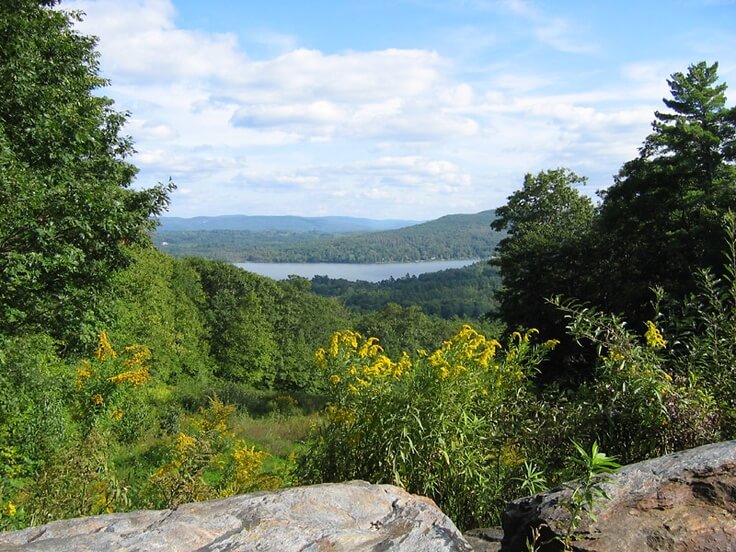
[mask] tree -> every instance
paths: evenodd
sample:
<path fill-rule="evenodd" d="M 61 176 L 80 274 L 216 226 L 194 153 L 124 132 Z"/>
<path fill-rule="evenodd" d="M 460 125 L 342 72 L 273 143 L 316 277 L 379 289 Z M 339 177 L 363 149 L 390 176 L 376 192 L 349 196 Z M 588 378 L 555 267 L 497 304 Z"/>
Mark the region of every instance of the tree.
<path fill-rule="evenodd" d="M 210 357 L 205 317 L 203 313 L 204 294 L 196 272 L 182 261 L 166 255 L 151 247 L 133 250 L 134 262 L 124 270 L 118 272 L 112 279 L 114 299 L 111 303 L 111 316 L 106 326 L 114 343 L 143 343 L 151 350 L 153 372 L 159 380 L 169 383 L 176 383 L 183 377 L 206 379 L 211 375 L 213 363 Z"/>
<path fill-rule="evenodd" d="M 526 174 L 522 188 L 511 195 L 505 205 L 496 211 L 497 218 L 490 224 L 495 231 L 507 230 L 508 234 L 499 244 L 493 263 L 500 267 L 503 283 L 498 295 L 501 314 L 510 327 L 535 327 L 546 331 L 552 328 L 560 329 L 558 317 L 544 300 L 552 295 L 575 293 L 590 284 L 580 267 L 586 256 L 588 240 L 596 211 L 590 199 L 580 194 L 573 186 L 585 183 L 586 179 L 567 169 L 560 168 L 541 172 L 535 176 Z"/>
<path fill-rule="evenodd" d="M 172 184 L 137 191 L 130 188 L 137 170 L 125 159 L 134 151 L 130 138 L 121 134 L 127 114 L 114 111 L 111 100 L 96 94 L 108 82 L 100 76 L 94 38 L 77 34 L 72 25 L 81 15 L 56 9 L 57 0 L 4 0 L 0 5 L 0 206 L 0 316 L 0 333 L 13 334 L 40 327 L 69 344 L 95 340 L 97 316 L 104 308 L 104 293 L 112 273 L 128 264 L 130 245 L 147 242 L 152 217 L 165 209 Z"/>
<path fill-rule="evenodd" d="M 683 297 L 696 288 L 693 276 L 698 268 L 709 267 L 719 272 L 722 265 L 721 217 L 728 210 L 736 208 L 736 107 L 726 108 L 726 83 L 718 84 L 717 63 L 711 65 L 702 62 L 689 66 L 687 73 L 675 73 L 668 82 L 672 98 L 663 100 L 670 112 L 655 112 L 653 131 L 645 140 L 638 157 L 623 166 L 614 183 L 603 195 L 599 231 L 601 262 L 598 270 L 602 286 L 596 300 L 608 309 L 628 313 L 630 320 L 646 319 L 646 305 L 651 300 L 650 286 L 662 286 L 675 298 Z"/>

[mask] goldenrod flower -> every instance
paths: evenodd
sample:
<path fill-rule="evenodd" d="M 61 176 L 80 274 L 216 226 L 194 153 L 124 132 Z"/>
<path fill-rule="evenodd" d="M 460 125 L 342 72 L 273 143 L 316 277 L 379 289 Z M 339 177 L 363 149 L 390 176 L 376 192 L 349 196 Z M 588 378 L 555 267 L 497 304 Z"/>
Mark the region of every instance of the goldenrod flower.
<path fill-rule="evenodd" d="M 320 369 L 324 369 L 326 365 L 326 353 L 325 349 L 321 348 L 315 352 L 315 358 L 317 365 Z"/>
<path fill-rule="evenodd" d="M 15 517 L 15 516 L 17 512 L 16 506 L 12 502 L 8 502 L 5 508 L 3 509 L 7 516 L 12 517 L 10 518 Z"/>
<path fill-rule="evenodd" d="M 662 335 L 655 325 L 652 321 L 646 321 L 647 330 L 644 335 L 646 341 L 648 346 L 654 349 L 662 348 L 666 348 L 666 343 Z"/>
<path fill-rule="evenodd" d="M 96 350 L 96 359 L 99 361 L 107 360 L 116 358 L 117 354 L 111 346 L 107 332 L 103 330 L 100 333 L 98 342 L 98 346 Z"/>
<path fill-rule="evenodd" d="M 123 365 L 127 368 L 131 368 L 142 367 L 146 361 L 150 360 L 152 357 L 150 349 L 143 345 L 135 344 L 125 348 L 124 352 L 128 354 L 132 354 L 131 358 L 124 360 Z"/>
<path fill-rule="evenodd" d="M 546 341 L 545 340 L 544 347 L 545 347 L 551 350 L 555 348 L 556 348 L 556 346 L 560 344 L 560 341 L 556 339 L 551 339 Z"/>
<path fill-rule="evenodd" d="M 233 458 L 235 466 L 235 483 L 237 487 L 246 488 L 252 485 L 255 477 L 260 469 L 264 460 L 268 455 L 264 452 L 256 450 L 254 446 L 248 447 L 244 441 L 240 440 L 236 442 Z"/>
<path fill-rule="evenodd" d="M 108 378 L 112 383 L 130 383 L 134 385 L 141 385 L 145 383 L 151 378 L 147 367 L 145 367 L 140 369 L 131 371 L 127 371 Z"/>
<path fill-rule="evenodd" d="M 176 448 L 181 453 L 185 453 L 196 445 L 196 440 L 195 438 L 183 433 L 179 433 L 177 437 Z"/>

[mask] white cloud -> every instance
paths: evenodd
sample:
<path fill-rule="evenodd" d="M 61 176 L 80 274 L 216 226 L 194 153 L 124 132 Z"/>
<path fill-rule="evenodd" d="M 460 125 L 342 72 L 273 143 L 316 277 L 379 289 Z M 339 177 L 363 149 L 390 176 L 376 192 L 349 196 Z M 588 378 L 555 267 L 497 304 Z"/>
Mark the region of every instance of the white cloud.
<path fill-rule="evenodd" d="M 621 69 L 621 86 L 577 89 L 561 88 L 554 73 L 530 73 L 519 68 L 492 73 L 484 83 L 465 78 L 456 61 L 424 48 L 329 52 L 297 47 L 298 41 L 287 35 L 265 33 L 259 40 L 273 47 L 274 53 L 254 59 L 244 51 L 235 35 L 209 33 L 177 28 L 169 0 L 79 0 L 63 4 L 66 9 L 82 9 L 89 14 L 80 30 L 99 35 L 103 71 L 114 83 L 107 93 L 115 98 L 119 108 L 134 112 L 127 129 L 135 139 L 142 186 L 172 176 L 180 186 L 173 199 L 172 214 L 183 215 L 236 213 L 345 214 L 407 217 L 407 212 L 421 211 L 417 218 L 429 218 L 454 211 L 478 211 L 499 205 L 520 182 L 524 173 L 567 164 L 593 172 L 610 172 L 635 151 L 666 88 L 661 75 L 670 73 L 664 66 L 630 64 Z M 503 1 L 502 9 L 529 20 L 539 39 L 567 51 L 581 51 L 574 26 L 563 19 L 549 19 L 528 1 Z"/>
<path fill-rule="evenodd" d="M 252 105 L 238 109 L 232 119 L 234 126 L 253 127 L 285 126 L 313 125 L 333 125 L 339 123 L 345 119 L 347 115 L 345 109 L 330 101 L 320 100 L 304 104 Z"/>

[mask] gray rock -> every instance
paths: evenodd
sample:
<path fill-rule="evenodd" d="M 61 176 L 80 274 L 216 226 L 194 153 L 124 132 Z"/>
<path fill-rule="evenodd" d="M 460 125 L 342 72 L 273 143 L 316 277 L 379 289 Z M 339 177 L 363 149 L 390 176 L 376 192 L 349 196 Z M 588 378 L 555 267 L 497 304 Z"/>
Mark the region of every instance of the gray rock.
<path fill-rule="evenodd" d="M 20 531 L 0 533 L 0 551 L 147 551 L 269 551 L 280 552 L 387 551 L 435 552 L 444 551 L 472 552 L 472 548 L 449 519 L 429 499 L 412 495 L 397 487 L 356 482 L 341 484 L 328 484 L 243 495 L 220 500 L 183 505 L 170 510 L 123 513 L 60 521 Z"/>
<path fill-rule="evenodd" d="M 491 527 L 487 528 L 473 529 L 465 532 L 463 535 L 475 552 L 499 552 L 501 549 L 501 543 L 503 536 L 503 530 L 499 527 Z"/>
<path fill-rule="evenodd" d="M 610 498 L 596 508 L 597 523 L 584 521 L 579 528 L 573 549 L 581 552 L 626 551 L 736 551 L 736 440 L 705 446 L 626 466 L 618 471 L 604 487 Z M 560 504 L 572 494 L 569 489 L 562 488 L 512 502 L 504 515 L 502 551 L 510 552 L 526 550 L 525 542 L 532 526 L 542 529 L 542 541 L 563 533 L 570 516 Z M 539 550 L 560 550 L 559 546 L 552 544 Z"/>

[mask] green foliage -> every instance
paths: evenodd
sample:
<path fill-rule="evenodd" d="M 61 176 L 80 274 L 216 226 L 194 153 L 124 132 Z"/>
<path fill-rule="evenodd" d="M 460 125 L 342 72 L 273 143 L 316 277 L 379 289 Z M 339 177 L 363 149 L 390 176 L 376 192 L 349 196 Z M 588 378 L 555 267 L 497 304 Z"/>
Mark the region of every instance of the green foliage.
<path fill-rule="evenodd" d="M 38 459 L 55 451 L 67 444 L 69 435 L 64 404 L 64 399 L 72 389 L 72 383 L 66 376 L 68 369 L 56 355 L 54 341 L 44 334 L 30 334 L 22 337 L 0 337 L 0 450 L 12 450 L 16 452 L 15 461 L 22 463 L 23 473 Z M 7 464 L 1 470 L 11 467 Z"/>
<path fill-rule="evenodd" d="M 224 404 L 216 398 L 211 398 L 208 408 L 201 408 L 196 416 L 186 420 L 187 430 L 172 438 L 165 453 L 168 461 L 154 472 L 150 479 L 152 500 L 155 507 L 172 507 L 184 503 L 199 501 L 278 486 L 279 482 L 260 472 L 263 462 L 267 455 L 242 441 L 234 439 L 230 427 L 235 407 Z"/>
<path fill-rule="evenodd" d="M 312 290 L 320 295 L 340 298 L 348 308 L 364 314 L 381 310 L 391 302 L 405 307 L 418 306 L 426 313 L 448 319 L 453 317 L 468 318 L 479 318 L 498 308 L 495 295 L 500 283 L 500 276 L 497 268 L 486 263 L 477 263 L 463 268 L 445 270 L 373 283 L 361 281 L 353 282 L 342 279 L 332 279 L 325 276 L 317 276 L 312 279 Z"/>
<path fill-rule="evenodd" d="M 178 261 L 151 248 L 132 249 L 132 264 L 113 278 L 109 322 L 111 339 L 119 343 L 145 343 L 151 352 L 156 377 L 165 382 L 179 381 L 183 377 L 206 379 L 212 375 L 213 361 L 209 355 L 209 342 L 204 315 L 204 295 L 197 273 L 182 261 Z"/>
<path fill-rule="evenodd" d="M 712 238 L 721 235 L 720 220 L 725 212 L 736 207 L 736 141 L 736 107 L 725 107 L 726 83 L 718 84 L 717 63 L 711 65 L 702 62 L 689 66 L 687 73 L 675 73 L 668 82 L 672 98 L 663 100 L 670 112 L 656 112 L 652 133 L 646 139 L 638 157 L 624 165 L 612 186 L 603 194 L 598 233 L 598 276 L 602 283 L 599 293 L 591 297 L 613 312 L 625 312 L 636 321 L 644 320 L 651 285 L 661 286 L 679 301 L 695 289 L 694 275 L 698 269 L 707 267 L 718 273 L 720 268 L 720 241 Z"/>
<path fill-rule="evenodd" d="M 517 478 L 520 483 L 520 490 L 525 492 L 530 495 L 534 495 L 548 490 L 546 478 L 543 471 L 535 464 L 525 460 L 523 466 L 523 477 Z"/>
<path fill-rule="evenodd" d="M 185 263 L 198 274 L 204 295 L 204 317 L 207 322 L 212 355 L 218 365 L 218 374 L 227 379 L 248 382 L 256 387 L 265 389 L 274 387 L 291 390 L 313 390 L 318 378 L 313 363 L 313 351 L 327 341 L 332 332 L 350 325 L 347 311 L 334 300 L 318 297 L 309 292 L 309 281 L 297 278 L 279 282 L 247 272 L 227 263 L 188 258 Z"/>
<path fill-rule="evenodd" d="M 535 176 L 526 174 L 522 189 L 511 195 L 506 205 L 498 209 L 492 226 L 496 231 L 508 230 L 508 235 L 501 242 L 497 250 L 497 256 L 492 262 L 500 268 L 504 284 L 497 295 L 503 320 L 511 327 L 536 325 L 546 334 L 561 334 L 557 315 L 545 303 L 545 298 L 555 294 L 579 290 L 586 275 L 580 266 L 585 260 L 588 241 L 595 213 L 591 200 L 578 192 L 575 187 L 584 184 L 586 179 L 566 169 L 556 169 L 542 172 Z"/>
<path fill-rule="evenodd" d="M 596 521 L 594 507 L 609 498 L 603 486 L 608 476 L 620 467 L 615 458 L 607 455 L 599 450 L 597 441 L 593 443 L 590 453 L 578 443 L 573 441 L 578 456 L 571 459 L 581 469 L 584 475 L 580 480 L 568 486 L 573 491 L 568 500 L 562 501 L 562 506 L 568 511 L 570 518 L 564 533 L 559 539 L 563 545 L 565 552 L 573 552 L 572 544 L 577 530 L 585 516 L 592 522 Z"/>
<path fill-rule="evenodd" d="M 94 341 L 96 318 L 104 307 L 102 295 L 111 273 L 127 264 L 127 245 L 146 241 L 150 215 L 159 213 L 167 203 L 168 185 L 137 191 L 128 188 L 136 170 L 124 159 L 133 152 L 130 140 L 120 134 L 127 115 L 113 111 L 112 101 L 95 93 L 107 82 L 100 77 L 94 39 L 79 34 L 71 28 L 78 15 L 51 8 L 55 2 L 32 0 L 10 0 L 0 4 L 0 205 L 0 281 L 0 331 L 17 334 L 41 328 L 69 345 Z"/>
<path fill-rule="evenodd" d="M 677 337 L 672 350 L 671 359 L 676 373 L 682 378 L 692 382 L 694 386 L 708 390 L 719 410 L 723 437 L 729 439 L 736 437 L 736 340 L 736 216 L 730 211 L 724 218 L 723 225 L 726 236 L 726 251 L 723 278 L 716 278 L 708 268 L 697 273 L 698 289 L 681 304 L 672 305 L 670 300 L 665 301 L 670 304 L 668 320 L 669 325 Z"/>
<path fill-rule="evenodd" d="M 23 525 L 37 525 L 64 518 L 95 515 L 130 509 L 131 504 L 128 494 L 128 487 L 119 479 L 109 453 L 110 442 L 99 433 L 93 432 L 65 449 L 58 452 L 46 461 L 43 468 L 19 498 L 19 504 L 23 514 Z"/>
<path fill-rule="evenodd" d="M 526 457 L 525 444 L 521 438 L 529 429 L 523 409 L 534 401 L 531 378 L 538 363 L 553 344 L 533 345 L 530 340 L 532 333 L 513 335 L 506 348 L 466 326 L 432 354 L 421 350 L 413 359 L 404 354 L 395 361 L 385 355 L 375 338 L 366 339 L 352 331 L 334 334 L 330 349 L 317 352 L 325 379 L 329 382 L 330 405 L 326 409 L 325 424 L 318 428 L 308 442 L 306 452 L 299 460 L 297 475 L 303 482 L 338 481 L 355 478 L 400 485 L 412 492 L 431 497 L 461 527 L 480 526 L 494 520 L 500 508 L 512 495 L 515 486 L 514 479 Z"/>
<path fill-rule="evenodd" d="M 605 315 L 592 308 L 569 301 L 564 303 L 558 299 L 553 302 L 565 313 L 569 321 L 568 328 L 574 339 L 589 341 L 596 349 L 598 358 L 593 379 L 583 385 L 577 390 L 575 405 L 580 426 L 575 434 L 589 436 L 627 463 L 711 442 L 720 436 L 716 406 L 711 393 L 708 389 L 693 384 L 691 380 L 673 379 L 672 368 L 668 367 L 665 341 L 652 322 L 647 323 L 643 338 L 629 331 L 623 321 L 614 315 Z"/>
<path fill-rule="evenodd" d="M 364 315 L 355 323 L 355 329 L 364 335 L 376 336 L 389 356 L 398 357 L 404 350 L 413 354 L 422 349 L 431 349 L 438 343 L 448 339 L 462 327 L 462 322 L 452 323 L 424 314 L 418 306 L 401 307 L 395 304 L 389 304 L 379 311 Z"/>

